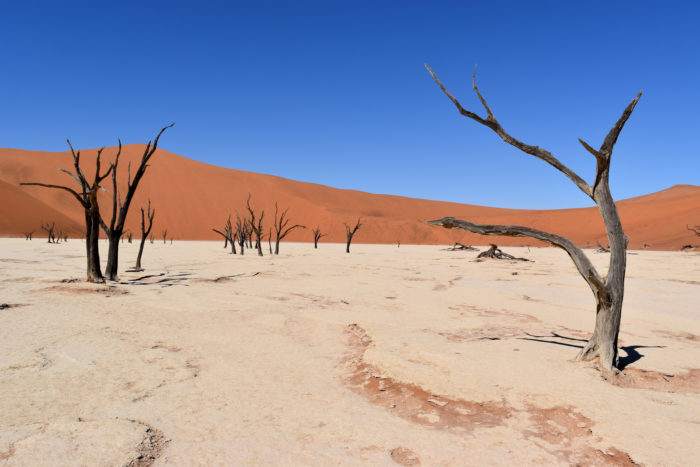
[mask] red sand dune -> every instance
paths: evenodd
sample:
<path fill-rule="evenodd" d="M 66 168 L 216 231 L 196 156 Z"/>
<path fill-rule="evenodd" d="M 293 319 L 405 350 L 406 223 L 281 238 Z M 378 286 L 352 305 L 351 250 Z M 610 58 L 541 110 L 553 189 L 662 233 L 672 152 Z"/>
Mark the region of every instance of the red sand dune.
<path fill-rule="evenodd" d="M 282 209 L 289 208 L 290 222 L 306 225 L 307 230 L 295 230 L 286 238 L 291 241 L 312 241 L 311 228 L 318 225 L 327 236 L 322 241 L 345 242 L 345 222 L 353 224 L 361 216 L 363 225 L 352 241 L 358 243 L 447 244 L 457 241 L 468 244 L 536 245 L 540 242 L 522 238 L 488 238 L 461 231 L 453 231 L 428 225 L 423 221 L 450 216 L 482 223 L 524 225 L 567 236 L 582 246 L 608 245 L 603 224 L 596 208 L 553 210 L 513 210 L 374 194 L 294 181 L 278 177 L 216 167 L 182 157 L 164 150 L 158 150 L 138 189 L 127 220 L 127 227 L 138 236 L 140 232 L 140 209 L 150 198 L 156 212 L 153 234 L 158 238 L 166 228 L 168 239 L 220 239 L 211 228 L 221 228 L 229 214 L 244 213 L 247 194 L 252 193 L 252 206 L 265 210 L 265 229 L 271 228 L 275 200 Z M 70 176 L 58 171 L 56 167 L 72 169 L 72 158 L 69 152 L 54 153 L 0 148 L 0 236 L 22 236 L 23 231 L 40 230 L 40 222 L 55 221 L 60 228 L 75 235 L 82 230 L 84 223 L 82 210 L 74 198 L 59 190 L 36 187 L 19 187 L 18 182 L 31 181 L 77 186 Z M 700 224 L 700 186 L 678 185 L 663 191 L 617 202 L 624 228 L 630 239 L 630 248 L 639 249 L 678 250 L 682 245 L 700 243 L 695 235 L 686 229 L 686 224 Z M 129 160 L 135 166 L 141 158 L 144 145 L 124 146 L 119 173 L 122 191 Z M 93 177 L 96 149 L 82 151 L 81 165 L 88 178 Z M 109 193 L 101 193 L 103 217 L 111 216 L 111 179 L 103 182 Z M 103 171 L 116 152 L 115 148 L 106 148 L 103 154 Z"/>

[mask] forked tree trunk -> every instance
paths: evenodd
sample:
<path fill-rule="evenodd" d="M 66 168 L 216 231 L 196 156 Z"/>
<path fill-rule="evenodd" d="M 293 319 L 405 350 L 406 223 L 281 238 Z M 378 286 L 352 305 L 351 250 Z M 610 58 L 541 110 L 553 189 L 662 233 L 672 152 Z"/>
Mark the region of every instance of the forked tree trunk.
<path fill-rule="evenodd" d="M 346 246 L 346 253 L 350 253 L 350 247 L 352 239 L 354 235 L 361 226 L 361 218 L 358 218 L 358 219 L 354 228 L 350 228 L 350 226 L 346 223 L 345 222 L 346 232 L 347 241 Z"/>
<path fill-rule="evenodd" d="M 590 185 L 577 174 L 563 164 L 550 153 L 539 147 L 526 144 L 516 139 L 505 131 L 495 117 L 476 85 L 474 71 L 473 88 L 487 113 L 487 117 L 483 118 L 463 107 L 442 84 L 430 68 L 426 65 L 434 80 L 455 105 L 461 114 L 491 129 L 509 144 L 548 163 L 564 174 L 597 204 L 605 225 L 610 247 L 610 261 L 607 276 L 601 276 L 581 249 L 568 239 L 560 236 L 526 227 L 501 225 L 482 225 L 447 217 L 429 223 L 449 228 L 461 228 L 479 234 L 529 237 L 547 242 L 565 250 L 570 256 L 581 275 L 591 288 L 596 302 L 596 320 L 593 335 L 577 356 L 577 360 L 589 360 L 598 358 L 602 371 L 615 371 L 618 364 L 618 339 L 624 293 L 624 282 L 626 270 L 626 249 L 628 239 L 624 234 L 617 210 L 609 188 L 609 171 L 612 152 L 619 135 L 641 96 L 641 92 L 632 100 L 606 137 L 598 151 L 579 138 L 584 148 L 596 158 L 597 163 L 594 183 Z"/>

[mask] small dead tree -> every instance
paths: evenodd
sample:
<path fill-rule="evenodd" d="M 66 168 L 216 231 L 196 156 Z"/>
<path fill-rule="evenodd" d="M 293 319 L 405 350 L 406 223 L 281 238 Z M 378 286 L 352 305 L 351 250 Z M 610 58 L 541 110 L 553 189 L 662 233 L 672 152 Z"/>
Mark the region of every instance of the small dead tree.
<path fill-rule="evenodd" d="M 32 232 L 24 232 L 25 238 L 25 240 L 32 240 L 32 236 L 34 232 L 35 231 L 30 231 Z"/>
<path fill-rule="evenodd" d="M 98 189 L 104 189 L 101 185 L 102 181 L 109 176 L 113 169 L 112 165 L 104 174 L 100 174 L 101 162 L 101 157 L 104 147 L 97 150 L 95 175 L 92 182 L 89 183 L 80 166 L 80 150 L 76 153 L 69 140 L 67 140 L 73 159 L 75 172 L 59 168 L 59 170 L 71 176 L 80 186 L 79 192 L 69 187 L 35 182 L 21 182 L 20 185 L 29 186 L 37 186 L 64 190 L 71 194 L 83 207 L 86 225 L 85 238 L 87 262 L 87 281 L 103 283 L 104 279 L 101 269 L 98 244 L 101 219 L 97 197 Z"/>
<path fill-rule="evenodd" d="M 277 256 L 279 253 L 279 249 L 280 241 L 284 238 L 293 230 L 297 228 L 305 229 L 306 227 L 302 225 L 297 224 L 287 227 L 289 223 L 289 220 L 287 216 L 288 208 L 278 215 L 278 206 L 276 202 L 275 205 L 274 228 L 276 236 L 275 253 Z"/>
<path fill-rule="evenodd" d="M 236 224 L 235 235 L 238 239 L 238 242 L 240 250 L 240 255 L 244 255 L 244 251 L 246 243 L 246 238 L 247 232 L 246 221 L 239 216 L 238 211 L 236 214 Z"/>
<path fill-rule="evenodd" d="M 246 207 L 249 213 L 250 217 L 248 220 L 247 224 L 249 228 L 256 237 L 256 247 L 259 256 L 263 256 L 262 248 L 261 244 L 263 233 L 263 228 L 262 223 L 264 216 L 264 210 L 261 212 L 259 217 L 257 217 L 255 212 L 250 203 L 251 195 L 249 194 L 246 204 Z"/>
<path fill-rule="evenodd" d="M 269 229 L 268 238 L 269 254 L 271 255 L 273 254 L 271 242 L 272 236 L 272 230 L 271 228 Z"/>
<path fill-rule="evenodd" d="M 487 250 L 482 252 L 477 255 L 477 259 L 484 258 L 490 258 L 502 260 L 531 261 L 525 258 L 515 257 L 514 256 L 504 252 L 498 248 L 496 244 L 490 244 L 490 248 Z"/>
<path fill-rule="evenodd" d="M 695 225 L 695 227 L 693 228 L 687 225 L 687 230 L 691 231 L 692 232 L 697 236 L 700 236 L 700 225 Z"/>
<path fill-rule="evenodd" d="M 151 244 L 154 244 L 154 240 L 155 240 L 153 235 L 151 235 L 149 240 Z"/>
<path fill-rule="evenodd" d="M 166 228 L 162 233 L 163 243 L 164 244 L 166 244 L 166 240 L 167 232 L 168 232 Z"/>
<path fill-rule="evenodd" d="M 51 223 L 52 224 L 42 222 L 41 226 L 42 230 L 46 231 L 47 233 L 47 242 L 50 243 L 58 243 L 55 232 L 55 222 Z"/>
<path fill-rule="evenodd" d="M 129 231 L 127 234 L 127 239 L 128 243 L 132 244 L 132 239 L 133 235 L 132 232 Z"/>
<path fill-rule="evenodd" d="M 162 128 L 154 140 L 152 145 L 150 140 L 146 146 L 140 162 L 133 179 L 131 179 L 131 168 L 130 163 L 128 166 L 126 192 L 122 203 L 117 181 L 117 170 L 122 147 L 121 141 L 119 139 L 119 148 L 114 160 L 110 165 L 112 173 L 112 216 L 108 226 L 100 217 L 100 224 L 109 241 L 107 264 L 105 270 L 105 274 L 109 280 L 118 281 L 118 261 L 119 243 L 124 231 L 124 226 L 130 205 L 137 188 L 146 171 L 149 162 L 157 148 L 159 139 L 166 129 L 171 128 L 174 123 Z"/>
<path fill-rule="evenodd" d="M 319 226 L 318 225 L 312 230 L 314 241 L 314 248 L 317 249 L 318 242 L 323 236 L 327 236 L 328 235 L 322 233 Z"/>
<path fill-rule="evenodd" d="M 352 228 L 346 223 L 345 222 L 346 232 L 347 241 L 346 248 L 346 253 L 350 253 L 350 245 L 353 237 L 356 232 L 361 226 L 361 218 L 358 218 L 356 225 Z"/>
<path fill-rule="evenodd" d="M 225 249 L 230 242 L 231 248 L 231 254 L 236 254 L 235 241 L 235 234 L 232 227 L 231 219 L 231 215 L 229 215 L 227 220 L 224 226 L 222 231 L 215 229 L 211 229 L 215 232 L 221 235 L 225 238 Z"/>
<path fill-rule="evenodd" d="M 609 169 L 614 146 L 625 124 L 641 97 L 641 92 L 631 101 L 597 150 L 579 138 L 581 145 L 596 158 L 595 182 L 591 185 L 563 164 L 549 152 L 539 147 L 523 143 L 506 132 L 497 120 L 477 87 L 475 79 L 476 67 L 473 76 L 473 88 L 487 114 L 486 119 L 464 108 L 442 84 L 433 71 L 426 65 L 435 82 L 463 115 L 491 129 L 507 143 L 526 153 L 545 161 L 567 176 L 576 186 L 597 204 L 604 222 L 610 246 L 610 259 L 607 277 L 599 274 L 585 253 L 569 239 L 556 235 L 526 227 L 506 225 L 483 225 L 448 217 L 428 222 L 448 228 L 458 228 L 484 235 L 520 236 L 533 238 L 549 243 L 566 251 L 571 258 L 580 274 L 592 290 L 596 303 L 596 319 L 594 331 L 590 339 L 577 356 L 576 360 L 590 360 L 598 358 L 602 371 L 616 371 L 618 363 L 618 340 L 624 291 L 624 281 L 626 269 L 626 250 L 628 239 L 624 234 L 618 213 L 609 188 Z"/>
<path fill-rule="evenodd" d="M 153 221 L 155 213 L 155 209 L 151 210 L 151 202 L 149 198 L 148 202 L 147 211 L 145 213 L 143 208 L 140 209 L 141 213 L 141 238 L 137 257 L 135 267 L 136 271 L 142 271 L 141 263 L 142 255 L 146 239 L 147 239 L 150 233 L 153 226 Z M 145 226 L 145 219 L 146 215 L 148 219 L 148 227 Z M 153 243 L 152 238 L 150 243 Z"/>

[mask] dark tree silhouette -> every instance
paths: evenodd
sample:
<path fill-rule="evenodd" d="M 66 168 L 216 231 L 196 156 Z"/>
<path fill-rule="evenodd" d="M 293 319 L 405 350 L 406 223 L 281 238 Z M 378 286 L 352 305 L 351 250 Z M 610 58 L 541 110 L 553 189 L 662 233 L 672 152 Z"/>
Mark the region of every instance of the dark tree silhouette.
<path fill-rule="evenodd" d="M 24 232 L 25 238 L 25 240 L 32 240 L 32 236 L 34 232 L 35 231 L 30 231 L 32 232 Z"/>
<path fill-rule="evenodd" d="M 141 213 L 141 238 L 137 257 L 135 266 L 135 270 L 140 271 L 142 270 L 141 263 L 142 255 L 146 239 L 150 233 L 153 226 L 153 221 L 155 213 L 155 209 L 151 210 L 151 202 L 149 198 L 148 202 L 147 211 L 145 213 L 143 208 L 140 209 Z M 145 223 L 145 219 L 146 215 L 148 219 L 148 226 L 146 229 Z"/>
<path fill-rule="evenodd" d="M 225 238 L 226 243 L 225 244 L 225 248 L 230 242 L 231 248 L 231 254 L 236 254 L 235 241 L 235 234 L 232 227 L 231 219 L 231 215 L 229 215 L 227 220 L 224 226 L 222 231 L 215 229 L 211 229 L 215 232 L 221 235 Z"/>
<path fill-rule="evenodd" d="M 246 242 L 247 229 L 246 225 L 246 221 L 239 216 L 238 211 L 236 214 L 236 224 L 235 235 L 237 236 L 240 250 L 240 255 L 244 255 L 244 251 Z"/>
<path fill-rule="evenodd" d="M 549 243 L 565 250 L 592 291 L 596 302 L 596 321 L 593 335 L 577 356 L 577 360 L 590 360 L 598 358 L 602 371 L 617 371 L 618 361 L 618 339 L 624 291 L 624 281 L 626 269 L 626 250 L 628 239 L 624 234 L 617 210 L 609 188 L 609 169 L 614 146 L 620 133 L 641 97 L 641 91 L 629 104 L 597 150 L 581 139 L 579 141 L 585 149 L 595 157 L 597 163 L 594 182 L 591 186 L 577 174 L 563 164 L 549 152 L 539 147 L 526 144 L 514 138 L 503 129 L 480 92 L 475 82 L 476 68 L 473 77 L 473 89 L 487 113 L 486 119 L 464 108 L 441 83 L 433 71 L 425 65 L 439 87 L 455 105 L 461 114 L 491 129 L 507 143 L 550 164 L 570 179 L 578 188 L 592 199 L 598 206 L 605 225 L 610 246 L 610 260 L 607 277 L 600 275 L 584 252 L 569 239 L 556 235 L 526 227 L 505 225 L 482 225 L 448 217 L 428 222 L 448 228 L 461 228 L 479 234 L 530 237 Z"/>
<path fill-rule="evenodd" d="M 692 232 L 697 236 L 700 236 L 700 225 L 695 225 L 695 227 L 693 228 L 687 225 L 687 230 L 691 231 Z"/>
<path fill-rule="evenodd" d="M 162 233 L 163 243 L 164 244 L 166 244 L 166 239 L 167 241 L 166 235 L 167 237 L 167 232 L 168 232 L 166 228 Z"/>
<path fill-rule="evenodd" d="M 316 250 L 318 243 L 318 242 L 323 236 L 327 236 L 328 235 L 322 233 L 319 226 L 317 224 L 316 228 L 312 229 L 312 231 L 314 239 L 314 247 Z"/>
<path fill-rule="evenodd" d="M 131 168 L 129 163 L 127 179 L 126 192 L 122 203 L 117 180 L 117 172 L 122 145 L 119 140 L 119 149 L 114 161 L 110 166 L 112 173 L 112 216 L 108 226 L 100 217 L 100 224 L 109 241 L 107 264 L 105 270 L 105 274 L 109 280 L 118 281 L 118 264 L 119 242 L 124 230 L 124 226 L 130 205 L 137 188 L 146 171 L 149 162 L 156 150 L 160 137 L 166 129 L 171 128 L 174 123 L 162 128 L 153 142 L 149 141 L 147 144 L 133 179 L 131 181 Z"/>
<path fill-rule="evenodd" d="M 274 254 L 279 254 L 279 249 L 280 241 L 287 236 L 290 232 L 296 228 L 300 228 L 305 229 L 306 227 L 302 225 L 297 224 L 287 227 L 289 223 L 289 218 L 287 217 L 288 209 L 285 209 L 282 213 L 278 215 L 278 206 L 275 202 L 274 228 L 276 236 L 275 250 Z"/>
<path fill-rule="evenodd" d="M 42 230 L 46 231 L 47 233 L 47 242 L 50 243 L 58 243 L 58 242 L 55 231 L 55 222 L 51 223 L 52 224 L 42 222 L 41 226 Z"/>
<path fill-rule="evenodd" d="M 263 256 L 262 248 L 261 244 L 263 233 L 263 228 L 262 223 L 264 216 L 264 209 L 257 218 L 255 211 L 250 204 L 251 195 L 249 194 L 246 204 L 247 209 L 250 217 L 247 223 L 251 231 L 256 237 L 256 247 L 259 256 Z"/>
<path fill-rule="evenodd" d="M 92 182 L 89 183 L 80 166 L 80 150 L 76 153 L 69 140 L 67 140 L 73 159 L 75 172 L 60 168 L 59 170 L 71 176 L 80 186 L 79 192 L 69 187 L 35 182 L 23 182 L 19 185 L 53 188 L 63 190 L 71 194 L 80 204 L 83 208 L 85 217 L 86 228 L 85 232 L 87 264 L 87 282 L 105 282 L 101 270 L 98 244 L 101 219 L 97 197 L 98 190 L 102 188 L 101 182 L 108 177 L 113 169 L 112 165 L 104 174 L 100 174 L 101 162 L 101 157 L 104 147 L 97 150 L 95 174 Z"/>
<path fill-rule="evenodd" d="M 352 228 L 346 223 L 345 222 L 346 232 L 347 241 L 346 248 L 346 253 L 350 253 L 350 245 L 353 237 L 356 232 L 361 226 L 361 218 L 358 218 L 356 225 Z"/>

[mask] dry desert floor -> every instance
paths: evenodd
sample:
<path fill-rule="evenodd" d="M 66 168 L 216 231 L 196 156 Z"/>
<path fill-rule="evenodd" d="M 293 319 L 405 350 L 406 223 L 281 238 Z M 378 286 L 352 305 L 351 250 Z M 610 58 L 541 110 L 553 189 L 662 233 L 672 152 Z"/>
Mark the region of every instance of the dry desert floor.
<path fill-rule="evenodd" d="M 79 239 L 52 246 L 44 240 L 0 239 L 0 465 L 420 465 L 634 465 L 697 465 L 700 448 L 700 253 L 641 251 L 630 253 L 620 340 L 624 376 L 606 380 L 592 363 L 571 361 L 594 326 L 594 298 L 564 252 L 553 248 L 503 248 L 535 262 L 475 261 L 476 252 L 448 251 L 442 246 L 353 245 L 349 255 L 341 244 L 282 244 L 280 256 L 230 255 L 221 242 L 146 243 L 143 272 L 126 272 L 136 259 L 137 243 L 122 245 L 119 283 L 91 284 L 84 282 L 84 245 Z M 597 266 L 605 268 L 609 255 L 589 252 Z"/>

